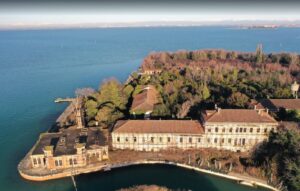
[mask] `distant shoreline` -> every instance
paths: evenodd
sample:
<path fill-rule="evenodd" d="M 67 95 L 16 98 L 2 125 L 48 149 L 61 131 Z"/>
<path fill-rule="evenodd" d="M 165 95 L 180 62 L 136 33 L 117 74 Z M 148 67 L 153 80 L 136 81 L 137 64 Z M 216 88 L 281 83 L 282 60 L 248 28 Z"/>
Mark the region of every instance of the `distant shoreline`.
<path fill-rule="evenodd" d="M 42 25 L 44 24 L 12 25 L 0 25 L 0 31 L 7 30 L 34 30 L 67 29 L 90 29 L 121 28 L 148 28 L 169 27 L 228 27 L 242 29 L 261 29 L 284 28 L 300 28 L 300 21 L 277 21 L 279 22 L 273 21 L 256 21 L 258 22 L 252 21 L 228 21 L 220 22 L 222 21 L 210 22 L 176 22 L 170 21 L 172 22 L 150 22 L 122 23 L 89 23 L 67 24 L 48 24 Z M 276 27 L 269 27 L 274 26 Z"/>

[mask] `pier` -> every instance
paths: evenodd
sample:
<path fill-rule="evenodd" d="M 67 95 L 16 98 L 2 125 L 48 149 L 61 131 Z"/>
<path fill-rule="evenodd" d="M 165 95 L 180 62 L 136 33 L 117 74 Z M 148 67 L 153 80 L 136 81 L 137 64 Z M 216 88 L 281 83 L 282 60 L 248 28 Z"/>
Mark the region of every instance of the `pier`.
<path fill-rule="evenodd" d="M 76 99 L 74 98 L 58 98 L 54 100 L 55 103 L 68 102 L 72 102 Z"/>
<path fill-rule="evenodd" d="M 83 113 L 82 104 L 82 98 L 57 98 L 54 103 L 69 102 L 69 104 L 67 107 L 59 117 L 57 118 L 56 123 L 63 124 L 67 123 L 71 115 L 74 115 L 75 120 L 78 127 L 79 128 L 85 127 L 84 126 L 84 121 L 82 111 Z"/>

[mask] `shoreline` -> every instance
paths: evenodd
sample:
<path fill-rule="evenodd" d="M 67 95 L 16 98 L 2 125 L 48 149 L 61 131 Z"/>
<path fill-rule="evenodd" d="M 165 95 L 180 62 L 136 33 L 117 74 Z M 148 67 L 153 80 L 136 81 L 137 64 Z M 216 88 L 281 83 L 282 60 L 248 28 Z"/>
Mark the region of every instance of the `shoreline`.
<path fill-rule="evenodd" d="M 241 178 L 237 177 L 238 176 L 224 174 L 200 168 L 185 164 L 181 163 L 174 162 L 168 161 L 143 160 L 139 161 L 131 162 L 126 162 L 119 164 L 107 164 L 95 166 L 87 168 L 78 168 L 74 170 L 70 169 L 69 170 L 58 173 L 38 176 L 32 175 L 27 174 L 23 172 L 18 168 L 19 174 L 25 179 L 33 181 L 43 181 L 70 177 L 75 175 L 91 173 L 93 172 L 110 171 L 111 169 L 115 169 L 125 167 L 142 165 L 153 164 L 158 164 L 175 166 L 186 169 L 192 170 L 210 175 L 219 177 L 231 180 L 236 181 L 237 184 L 241 184 L 247 186 L 254 187 L 258 186 L 261 187 L 275 191 L 280 191 L 277 189 L 267 184 L 258 181 L 252 180 L 249 179 L 245 177 Z"/>

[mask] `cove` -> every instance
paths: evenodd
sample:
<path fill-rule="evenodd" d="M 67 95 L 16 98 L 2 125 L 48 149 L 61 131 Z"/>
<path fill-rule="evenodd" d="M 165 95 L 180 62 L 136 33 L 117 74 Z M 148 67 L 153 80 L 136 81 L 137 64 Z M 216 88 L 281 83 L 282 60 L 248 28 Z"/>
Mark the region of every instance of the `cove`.
<path fill-rule="evenodd" d="M 77 185 L 79 191 L 85 191 L 100 190 L 107 191 L 131 187 L 137 185 L 155 185 L 167 187 L 171 189 L 178 190 L 213 191 L 267 191 L 268 189 L 258 187 L 256 188 L 238 184 L 234 181 L 198 172 L 180 167 L 160 164 L 141 164 L 143 165 L 138 165 L 119 168 L 108 171 L 89 174 L 81 175 L 75 177 Z"/>

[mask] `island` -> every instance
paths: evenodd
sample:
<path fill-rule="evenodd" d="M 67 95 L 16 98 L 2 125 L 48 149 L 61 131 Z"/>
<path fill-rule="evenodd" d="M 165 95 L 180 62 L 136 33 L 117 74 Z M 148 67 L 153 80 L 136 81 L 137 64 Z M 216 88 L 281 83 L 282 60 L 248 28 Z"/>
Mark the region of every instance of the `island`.
<path fill-rule="evenodd" d="M 300 121 L 300 102 L 298 95 L 300 76 L 300 58 L 298 54 L 288 53 L 273 53 L 265 54 L 262 49 L 262 45 L 258 45 L 256 52 L 249 53 L 223 50 L 206 50 L 167 52 L 157 52 L 149 54 L 144 60 L 138 71 L 133 72 L 123 84 L 114 78 L 103 81 L 99 89 L 85 88 L 76 90 L 74 98 L 58 99 L 54 102 L 69 102 L 69 105 L 58 118 L 55 125 L 48 132 L 42 133 L 36 143 L 19 164 L 18 171 L 23 178 L 35 181 L 42 181 L 98 171 L 105 171 L 118 167 L 142 164 L 165 164 L 183 167 L 235 180 L 239 183 L 251 186 L 262 186 L 272 190 L 299 190 L 299 149 L 300 135 L 298 122 Z"/>

